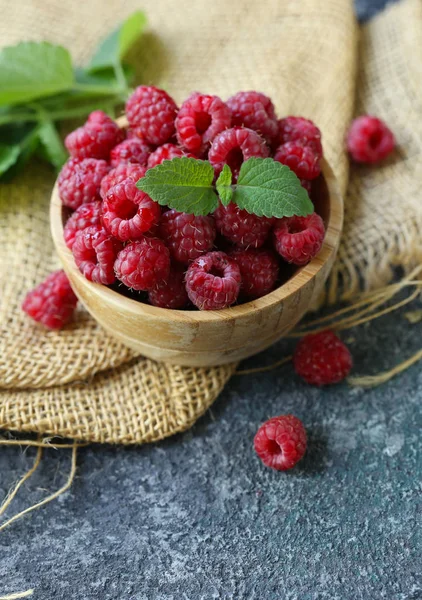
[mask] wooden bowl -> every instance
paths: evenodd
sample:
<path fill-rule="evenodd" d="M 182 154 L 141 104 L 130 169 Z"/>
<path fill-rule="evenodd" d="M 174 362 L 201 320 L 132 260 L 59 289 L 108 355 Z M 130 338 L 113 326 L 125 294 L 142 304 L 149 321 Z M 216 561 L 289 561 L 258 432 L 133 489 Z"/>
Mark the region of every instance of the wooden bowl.
<path fill-rule="evenodd" d="M 307 265 L 296 270 L 287 282 L 267 295 L 251 302 L 218 311 L 183 311 L 157 308 L 128 298 L 105 286 L 90 282 L 81 274 L 75 265 L 71 251 L 66 246 L 63 239 L 63 225 L 68 215 L 60 200 L 56 183 L 52 194 L 50 215 L 52 236 L 64 269 L 78 298 L 95 320 L 117 339 L 149 358 L 186 366 L 212 366 L 241 360 L 264 350 L 293 328 L 320 294 L 334 261 L 341 235 L 343 216 L 343 204 L 334 175 L 327 162 L 323 160 L 321 176 L 314 182 L 313 199 L 316 211 L 323 217 L 326 227 L 326 236 L 320 253 Z"/>

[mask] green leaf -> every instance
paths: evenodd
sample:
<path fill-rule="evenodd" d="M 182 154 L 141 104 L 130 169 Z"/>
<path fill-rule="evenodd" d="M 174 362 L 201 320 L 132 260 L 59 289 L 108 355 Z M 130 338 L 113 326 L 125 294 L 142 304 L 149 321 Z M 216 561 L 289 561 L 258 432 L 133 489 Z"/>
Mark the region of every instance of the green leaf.
<path fill-rule="evenodd" d="M 55 126 L 52 121 L 46 120 L 39 126 L 39 136 L 44 153 L 46 157 L 58 171 L 61 168 L 68 158 L 68 154 L 64 146 Z"/>
<path fill-rule="evenodd" d="M 45 42 L 38 43 L 34 42 L 24 42 L 15 46 L 4 48 L 0 53 L 0 105 L 13 104 L 29 101 L 63 91 L 72 87 L 74 79 L 70 55 L 65 48 Z"/>
<path fill-rule="evenodd" d="M 230 168 L 226 163 L 217 180 L 216 184 L 216 188 L 219 195 L 221 201 L 224 206 L 227 206 L 230 202 L 232 198 L 233 194 L 233 190 L 231 186 L 232 180 L 232 173 Z"/>
<path fill-rule="evenodd" d="M 15 164 L 19 156 L 20 152 L 20 147 L 17 145 L 12 146 L 8 146 L 0 143 L 0 175 L 4 174 L 9 168 Z"/>
<path fill-rule="evenodd" d="M 19 153 L 15 161 L 3 175 L 1 179 L 9 181 L 19 173 L 21 172 L 30 158 L 36 151 L 39 145 L 39 125 L 34 123 L 30 125 L 28 124 L 23 125 L 19 124 L 13 127 L 12 126 L 2 127 L 1 132 L 5 130 L 9 131 L 9 135 L 8 139 L 13 142 L 19 148 Z"/>
<path fill-rule="evenodd" d="M 182 158 L 175 158 L 170 161 L 167 160 L 146 172 L 145 176 L 137 182 L 137 187 L 147 193 L 150 197 L 161 205 L 166 205 L 178 211 L 197 215 L 207 215 L 218 207 L 218 198 L 213 188 L 214 169 L 209 162 L 190 158 L 184 157 Z"/>
<path fill-rule="evenodd" d="M 300 181 L 294 173 L 286 166 L 270 158 L 251 158 L 242 164 L 233 197 L 233 201 L 242 209 L 259 216 L 283 218 L 295 215 L 306 216 L 314 211 L 313 205 L 305 189 L 301 186 Z"/>

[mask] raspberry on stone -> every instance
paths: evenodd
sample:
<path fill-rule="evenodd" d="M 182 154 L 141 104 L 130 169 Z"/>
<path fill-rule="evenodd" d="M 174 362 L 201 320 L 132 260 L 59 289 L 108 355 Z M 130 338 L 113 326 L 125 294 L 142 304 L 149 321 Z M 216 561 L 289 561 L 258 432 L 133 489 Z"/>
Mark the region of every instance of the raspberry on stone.
<path fill-rule="evenodd" d="M 169 276 L 170 270 L 170 255 L 168 250 L 162 241 L 157 238 L 148 237 L 144 237 L 139 240 L 129 243 L 119 252 L 114 266 L 116 277 L 129 288 L 140 291 L 149 291 Z"/>
<path fill-rule="evenodd" d="M 110 163 L 112 167 L 116 167 L 120 164 L 125 163 L 134 163 L 146 166 L 151 150 L 148 144 L 147 144 L 142 140 L 138 138 L 131 138 L 123 141 L 112 149 L 110 155 Z"/>
<path fill-rule="evenodd" d="M 173 258 L 182 263 L 187 263 L 197 258 L 201 255 L 209 251 L 213 248 L 216 232 L 214 220 L 211 216 L 195 216 L 191 214 L 183 213 L 173 210 L 169 210 L 162 215 L 159 228 L 160 236 L 168 247 Z"/>
<path fill-rule="evenodd" d="M 269 419 L 258 430 L 254 439 L 254 447 L 257 454 L 264 464 L 269 467 L 280 471 L 284 471 L 292 468 L 302 459 L 306 451 L 307 441 L 306 431 L 301 421 L 296 417 L 292 415 L 283 415 Z"/>
<path fill-rule="evenodd" d="M 175 132 L 175 126 L 174 122 L 177 114 L 177 107 L 174 101 L 165 91 L 152 86 L 139 86 L 135 90 L 126 103 L 126 113 L 129 123 L 135 134 L 139 136 L 149 144 L 159 146 L 169 141 Z"/>
<path fill-rule="evenodd" d="M 100 195 L 104 200 L 109 190 L 115 185 L 122 182 L 129 177 L 132 178 L 135 183 L 145 175 L 146 169 L 145 167 L 135 163 L 128 163 L 124 164 L 120 164 L 109 172 L 103 179 L 101 182 Z"/>
<path fill-rule="evenodd" d="M 184 268 L 179 265 L 173 265 L 167 278 L 158 284 L 149 291 L 149 300 L 152 305 L 157 307 L 171 309 L 183 309 L 188 304 L 188 297 L 184 280 L 185 275 Z"/>
<path fill-rule="evenodd" d="M 107 114 L 100 110 L 96 110 L 90 114 L 85 124 L 69 134 L 65 140 L 65 145 L 72 157 L 81 159 L 85 158 L 108 159 L 112 148 L 122 140 L 123 134 L 118 126 Z"/>
<path fill-rule="evenodd" d="M 230 98 L 227 103 L 232 113 L 232 126 L 244 126 L 257 132 L 271 145 L 278 136 L 278 123 L 273 104 L 270 98 L 263 94 L 255 91 L 239 92 Z"/>
<path fill-rule="evenodd" d="M 269 156 L 269 149 L 264 140 L 259 134 L 251 129 L 244 127 L 235 127 L 226 130 L 216 136 L 213 141 L 209 152 L 208 159 L 214 168 L 216 174 L 219 174 L 223 168 L 224 164 L 228 164 L 232 171 L 234 179 L 236 182 L 242 163 L 253 157 L 261 157 L 265 158 Z"/>
<path fill-rule="evenodd" d="M 153 227 L 158 224 L 161 214 L 161 208 L 159 204 L 155 202 L 144 192 L 137 188 L 133 179 L 129 177 L 111 188 L 104 199 L 102 219 L 105 229 L 113 236 L 122 241 L 134 240 L 139 238 Z"/>
<path fill-rule="evenodd" d="M 328 330 L 319 333 L 307 335 L 299 341 L 294 352 L 293 361 L 294 368 L 297 374 L 304 379 L 307 383 L 319 386 L 337 383 L 341 381 L 347 377 L 352 367 L 352 357 L 346 345 L 336 336 L 334 332 Z"/>
<path fill-rule="evenodd" d="M 209 148 L 210 144 L 217 134 L 229 128 L 231 124 L 231 112 L 227 105 L 217 96 L 205 95 L 195 92 L 184 102 L 179 110 L 175 123 L 178 143 L 188 151 L 200 156 Z"/>
<path fill-rule="evenodd" d="M 21 308 L 33 319 L 51 329 L 60 329 L 70 321 L 73 315 L 77 302 L 77 298 L 72 289 L 68 279 L 63 270 L 59 270 L 52 273 L 40 284 L 26 295 Z"/>
<path fill-rule="evenodd" d="M 314 152 L 312 148 L 298 141 L 294 141 L 292 142 L 287 142 L 277 148 L 274 157 L 275 160 L 287 166 L 301 179 L 312 180 L 316 178 L 321 173 L 320 164 L 320 157 Z"/>
<path fill-rule="evenodd" d="M 93 202 L 82 204 L 68 219 L 64 227 L 64 239 L 67 247 L 71 250 L 73 245 L 77 232 L 83 230 L 88 227 L 94 225 L 100 225 L 101 223 L 102 206 L 100 201 Z"/>
<path fill-rule="evenodd" d="M 232 243 L 241 248 L 259 248 L 264 244 L 269 234 L 273 224 L 273 219 L 265 217 L 260 217 L 254 214 L 250 214 L 245 210 L 238 208 L 236 204 L 231 203 L 226 206 L 220 204 L 214 213 L 215 222 L 218 231 Z"/>
<path fill-rule="evenodd" d="M 91 158 L 81 159 L 74 158 L 68 160 L 62 168 L 58 178 L 58 186 L 59 194 L 63 204 L 73 209 L 77 209 L 82 204 L 100 200 L 100 186 L 103 179 L 109 171 L 109 167 L 106 161 Z"/>
<path fill-rule="evenodd" d="M 372 164 L 379 162 L 388 156 L 393 150 L 395 146 L 395 139 L 394 135 L 384 122 L 377 118 L 372 116 L 367 115 L 356 118 L 351 125 L 347 137 L 347 148 L 353 159 L 357 162 Z"/>
<path fill-rule="evenodd" d="M 196 259 L 189 267 L 186 276 L 186 288 L 189 298 L 194 305 L 201 310 L 218 310 L 229 307 L 236 301 L 239 294 L 241 282 L 240 269 L 234 260 L 222 252 L 211 252 Z"/>
<path fill-rule="evenodd" d="M 148 169 L 152 168 L 160 164 L 165 160 L 171 160 L 174 158 L 180 158 L 185 156 L 190 157 L 194 157 L 193 154 L 187 153 L 181 148 L 174 144 L 169 143 L 159 147 L 153 152 L 149 156 L 147 165 Z"/>
<path fill-rule="evenodd" d="M 275 247 L 278 253 L 288 262 L 297 265 L 303 265 L 308 263 L 320 250 L 322 246 L 325 234 L 325 228 L 321 217 L 317 213 L 312 213 L 311 215 L 304 217 L 295 216 L 291 217 L 287 217 L 277 220 L 274 230 Z"/>
<path fill-rule="evenodd" d="M 302 117 L 289 116 L 278 121 L 279 133 L 279 144 L 282 145 L 288 142 L 298 141 L 305 145 L 310 147 L 319 158 L 321 158 L 323 154 L 321 139 L 321 132 L 317 126 L 311 121 Z"/>
<path fill-rule="evenodd" d="M 117 253 L 121 247 L 121 243 L 111 237 L 105 229 L 100 225 L 88 227 L 81 231 L 77 232 L 72 248 L 72 252 L 77 266 L 83 275 L 90 281 L 107 285 L 113 284 L 115 280 L 114 267 L 114 263 Z"/>
<path fill-rule="evenodd" d="M 277 257 L 271 251 L 259 249 L 252 249 L 242 250 L 238 249 L 231 252 L 229 256 L 236 262 L 239 267 L 242 279 L 241 288 L 241 293 L 248 298 L 255 299 L 264 296 L 273 290 L 279 274 L 279 269 Z"/>

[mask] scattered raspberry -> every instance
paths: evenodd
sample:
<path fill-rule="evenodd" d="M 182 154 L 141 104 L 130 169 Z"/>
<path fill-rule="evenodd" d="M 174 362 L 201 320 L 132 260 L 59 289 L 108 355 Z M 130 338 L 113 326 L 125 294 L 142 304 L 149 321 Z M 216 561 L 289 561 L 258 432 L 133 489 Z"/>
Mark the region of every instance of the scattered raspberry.
<path fill-rule="evenodd" d="M 301 421 L 296 417 L 292 415 L 283 415 L 269 419 L 258 430 L 254 439 L 254 447 L 257 454 L 264 464 L 267 466 L 280 471 L 288 470 L 295 466 L 303 457 L 306 450 L 307 440 L 306 431 Z"/>
<path fill-rule="evenodd" d="M 81 159 L 86 158 L 108 159 L 111 149 L 121 141 L 123 135 L 118 126 L 109 116 L 102 111 L 98 110 L 90 114 L 85 124 L 68 135 L 65 140 L 65 145 L 72 157 Z"/>
<path fill-rule="evenodd" d="M 158 146 L 168 142 L 175 132 L 175 127 L 174 123 L 177 112 L 177 106 L 171 97 L 164 91 L 152 86 L 139 86 L 129 98 L 126 104 L 126 113 L 130 126 L 138 136 L 144 139 L 147 143 Z"/>
<path fill-rule="evenodd" d="M 81 160 L 81 159 L 74 158 L 68 160 L 63 167 L 58 178 L 58 186 L 59 194 L 63 204 L 73 209 L 77 209 L 82 204 L 95 201 L 100 200 L 100 185 L 102 180 L 108 173 L 109 167 L 106 161 L 89 158 Z"/>
<path fill-rule="evenodd" d="M 219 174 L 223 168 L 224 164 L 228 164 L 236 181 L 242 164 L 242 163 L 252 157 L 269 157 L 269 149 L 260 135 L 251 129 L 240 127 L 235 127 L 226 130 L 216 136 L 213 141 L 209 152 L 208 159 L 213 166 L 216 174 Z"/>
<path fill-rule="evenodd" d="M 320 173 L 319 157 L 309 146 L 305 146 L 302 142 L 294 141 L 296 142 L 288 142 L 278 147 L 274 156 L 274 160 L 286 165 L 301 179 L 311 180 L 316 178 Z"/>
<path fill-rule="evenodd" d="M 375 117 L 366 115 L 356 118 L 351 125 L 347 137 L 347 148 L 353 159 L 358 162 L 371 164 L 379 162 L 388 156 L 393 150 L 395 146 L 395 139 L 394 135 L 384 122 Z"/>
<path fill-rule="evenodd" d="M 22 309 L 33 319 L 52 329 L 60 329 L 71 320 L 75 308 L 77 303 L 77 299 L 63 270 L 59 270 L 52 273 L 40 284 L 34 289 L 27 294 L 22 305 Z"/>
<path fill-rule="evenodd" d="M 151 150 L 149 146 L 142 140 L 138 138 L 130 138 L 120 143 L 111 150 L 110 157 L 110 163 L 112 167 L 116 167 L 120 164 L 125 163 L 134 163 L 146 166 Z"/>
<path fill-rule="evenodd" d="M 113 267 L 116 256 L 122 245 L 112 238 L 99 224 L 95 226 L 91 226 L 81 231 L 77 232 L 72 248 L 72 252 L 77 266 L 81 272 L 87 279 L 96 283 L 101 283 L 107 285 L 114 283 L 115 277 Z"/>
<path fill-rule="evenodd" d="M 174 210 L 170 210 L 163 214 L 160 224 L 160 236 L 164 241 L 169 249 L 172 257 L 176 260 L 183 263 L 187 263 L 197 258 L 201 255 L 211 250 L 213 246 L 216 234 L 214 219 L 209 216 L 195 216 L 191 214 L 181 213 Z"/>
<path fill-rule="evenodd" d="M 231 112 L 227 105 L 217 96 L 205 95 L 196 92 L 191 95 L 182 105 L 179 111 L 175 122 L 177 138 L 180 145 L 189 151 L 197 155 L 201 155 L 208 149 L 210 144 L 217 134 L 218 134 L 231 126 Z"/>
<path fill-rule="evenodd" d="M 159 147 L 153 152 L 149 156 L 147 165 L 148 169 L 152 168 L 160 164 L 165 160 L 171 160 L 174 158 L 179 158 L 185 156 L 190 157 L 194 157 L 191 153 L 186 153 L 183 149 L 178 146 L 174 144 L 169 143 Z"/>
<path fill-rule="evenodd" d="M 108 192 L 104 200 L 102 218 L 105 229 L 113 236 L 122 241 L 134 240 L 141 237 L 143 233 L 148 231 L 159 222 L 161 214 L 161 209 L 158 203 L 154 202 L 147 194 L 137 188 L 132 178 L 127 178 L 122 182 L 115 185 Z"/>
<path fill-rule="evenodd" d="M 226 308 L 234 303 L 237 299 L 239 293 L 241 281 L 241 277 L 239 268 L 235 261 L 230 258 L 223 252 L 211 252 L 196 259 L 189 267 L 186 276 L 186 287 L 189 298 L 195 306 L 202 310 L 217 310 Z"/>
<path fill-rule="evenodd" d="M 314 213 L 305 217 L 296 216 L 283 218 L 278 220 L 274 228 L 275 246 L 278 253 L 288 262 L 297 265 L 303 265 L 307 263 L 320 251 L 324 239 L 325 231 L 324 223 L 318 214 Z"/>
<path fill-rule="evenodd" d="M 126 164 L 120 164 L 109 172 L 103 179 L 101 182 L 100 194 L 103 199 L 105 198 L 109 190 L 115 185 L 122 182 L 129 177 L 133 179 L 136 182 L 145 175 L 146 168 L 136 163 L 128 163 Z"/>
<path fill-rule="evenodd" d="M 321 132 L 317 126 L 311 121 L 302 117 L 289 116 L 279 120 L 278 124 L 279 128 L 279 144 L 282 145 L 288 142 L 298 141 L 311 148 L 318 157 L 321 158 L 323 154 L 321 139 Z"/>
<path fill-rule="evenodd" d="M 150 290 L 169 276 L 170 268 L 170 255 L 168 250 L 162 241 L 157 238 L 145 237 L 137 241 L 132 242 L 125 246 L 118 254 L 114 267 L 117 278 L 128 287 L 137 290 Z"/>
<path fill-rule="evenodd" d="M 152 305 L 162 308 L 175 309 L 182 309 L 188 304 L 188 297 L 184 281 L 184 270 L 182 266 L 172 266 L 168 277 L 153 288 L 149 293 L 149 300 Z"/>
<path fill-rule="evenodd" d="M 247 92 L 239 92 L 230 98 L 227 103 L 232 113 L 232 126 L 244 126 L 257 132 L 271 145 L 278 134 L 278 123 L 273 104 L 270 98 L 261 93 L 253 91 Z"/>
<path fill-rule="evenodd" d="M 273 289 L 279 273 L 278 261 L 275 255 L 270 251 L 259 249 L 250 249 L 246 250 L 235 250 L 229 256 L 236 262 L 239 267 L 242 279 L 241 287 L 241 291 L 247 298 L 258 298 L 264 296 Z"/>
<path fill-rule="evenodd" d="M 82 204 L 70 217 L 67 221 L 64 228 L 64 239 L 67 247 L 71 250 L 73 245 L 77 232 L 83 230 L 92 225 L 101 225 L 101 221 L 102 207 L 100 201 L 93 202 Z"/>
<path fill-rule="evenodd" d="M 319 333 L 306 335 L 297 345 L 294 354 L 293 361 L 294 367 L 297 374 L 304 379 L 307 383 L 320 386 L 340 382 L 348 375 L 352 367 L 352 358 L 350 352 L 344 343 L 331 331 L 324 331 Z"/>
<path fill-rule="evenodd" d="M 249 248 L 247 247 L 257 248 L 263 245 L 268 237 L 270 231 L 273 224 L 273 219 L 262 217 L 249 213 L 245 210 L 239 209 L 233 202 L 227 206 L 219 205 L 214 214 L 217 230 L 225 237 L 233 243 L 242 248 Z"/>

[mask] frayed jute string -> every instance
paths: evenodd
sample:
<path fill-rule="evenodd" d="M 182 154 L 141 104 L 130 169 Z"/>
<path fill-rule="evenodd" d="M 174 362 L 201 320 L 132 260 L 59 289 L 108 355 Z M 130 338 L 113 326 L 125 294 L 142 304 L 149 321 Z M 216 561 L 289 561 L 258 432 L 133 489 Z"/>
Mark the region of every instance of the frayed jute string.
<path fill-rule="evenodd" d="M 22 598 L 26 598 L 33 595 L 35 589 L 31 589 L 24 592 L 16 593 L 4 596 L 0 596 L 0 600 L 17 600 Z"/>

